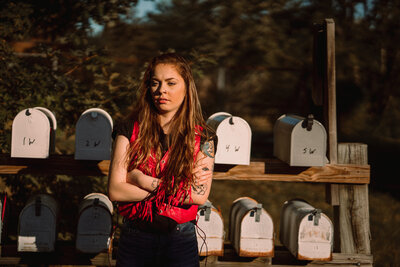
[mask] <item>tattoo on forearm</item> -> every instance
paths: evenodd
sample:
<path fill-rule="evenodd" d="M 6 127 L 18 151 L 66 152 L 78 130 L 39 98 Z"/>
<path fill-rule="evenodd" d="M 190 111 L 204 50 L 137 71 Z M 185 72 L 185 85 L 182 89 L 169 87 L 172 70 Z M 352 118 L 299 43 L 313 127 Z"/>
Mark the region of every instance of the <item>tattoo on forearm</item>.
<path fill-rule="evenodd" d="M 198 195 L 203 195 L 205 194 L 207 189 L 207 185 L 203 184 L 204 185 L 194 185 L 192 186 L 193 190 L 194 193 Z"/>
<path fill-rule="evenodd" d="M 152 188 L 157 188 L 159 184 L 160 180 L 158 179 L 153 179 L 152 184 L 151 183 Z"/>
<path fill-rule="evenodd" d="M 209 157 L 214 158 L 215 156 L 214 142 L 212 141 L 208 141 L 204 143 L 201 147 L 201 151 L 206 155 Z"/>

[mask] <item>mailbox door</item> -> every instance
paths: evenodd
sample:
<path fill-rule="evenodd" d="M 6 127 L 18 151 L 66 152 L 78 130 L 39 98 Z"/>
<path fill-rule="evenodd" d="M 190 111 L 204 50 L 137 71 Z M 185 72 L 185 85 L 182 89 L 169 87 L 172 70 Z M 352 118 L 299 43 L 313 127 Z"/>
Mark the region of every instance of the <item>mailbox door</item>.
<path fill-rule="evenodd" d="M 206 221 L 205 216 L 199 214 L 199 218 L 197 223 L 197 227 L 203 231 L 198 231 L 196 232 L 199 252 L 199 256 L 208 256 L 212 255 L 217 256 L 223 256 L 224 229 L 222 216 L 215 208 L 211 208 L 211 213 L 208 221 Z M 205 232 L 206 237 L 205 241 L 207 245 L 207 251 L 206 251 L 203 238 L 201 237 L 204 236 L 198 232 Z"/>
<path fill-rule="evenodd" d="M 305 260 L 324 260 L 329 261 L 332 257 L 332 252 L 333 226 L 330 220 L 326 215 L 322 213 L 317 226 L 312 219 L 311 221 L 309 216 L 305 216 L 301 221 L 299 228 L 298 235 L 298 259 Z"/>
<path fill-rule="evenodd" d="M 18 247 L 18 251 L 23 252 L 47 252 L 54 251 L 55 242 L 56 238 L 56 218 L 52 210 L 48 207 L 44 205 L 41 206 L 41 212 L 40 216 L 36 216 L 35 209 L 35 205 L 29 205 L 24 208 L 20 215 L 19 222 Z"/>
<path fill-rule="evenodd" d="M 218 137 L 218 141 L 217 152 L 215 156 L 215 163 L 228 164 L 235 164 L 250 165 L 251 135 L 251 130 L 249 126 L 246 121 L 238 117 L 233 116 L 225 119 L 220 123 L 216 131 Z"/>
<path fill-rule="evenodd" d="M 256 216 L 253 210 L 247 213 L 243 218 L 241 222 L 240 241 L 240 249 L 239 256 L 246 257 L 272 257 L 274 254 L 274 231 L 273 222 L 271 217 L 263 208 L 262 210 L 259 221 L 255 220 Z"/>
<path fill-rule="evenodd" d="M 105 111 L 101 112 L 98 110 L 94 110 L 90 112 L 84 112 L 81 116 L 76 126 L 75 149 L 75 159 L 86 160 L 109 160 L 111 157 L 111 144 L 112 122 L 108 116 L 104 115 Z"/>
<path fill-rule="evenodd" d="M 49 155 L 50 133 L 50 122 L 46 115 L 41 111 L 34 109 L 25 109 L 18 113 L 16 117 L 14 118 L 12 128 L 11 157 L 26 158 L 47 158 Z"/>
<path fill-rule="evenodd" d="M 111 215 L 108 210 L 103 207 L 99 205 L 97 206 L 92 206 L 87 208 L 81 212 L 78 223 L 76 246 L 79 251 L 86 253 L 97 253 L 107 249 L 110 241 L 110 237 L 112 228 L 112 220 Z"/>
<path fill-rule="evenodd" d="M 326 143 L 327 141 L 326 132 L 323 126 L 318 122 L 314 119 L 314 124 L 310 132 L 306 130 L 308 129 L 302 127 L 300 122 L 298 123 L 292 132 L 291 141 L 291 153 L 290 166 L 325 166 L 326 148 Z"/>

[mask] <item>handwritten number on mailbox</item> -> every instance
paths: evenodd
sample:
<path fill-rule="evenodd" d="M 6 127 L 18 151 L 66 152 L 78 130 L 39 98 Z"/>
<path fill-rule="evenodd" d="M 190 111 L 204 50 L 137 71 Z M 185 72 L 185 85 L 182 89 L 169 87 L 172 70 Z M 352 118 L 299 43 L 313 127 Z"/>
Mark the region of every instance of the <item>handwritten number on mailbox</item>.
<path fill-rule="evenodd" d="M 32 145 L 35 141 L 35 139 L 28 138 L 27 142 L 28 140 L 27 145 Z M 25 143 L 26 140 L 26 137 L 24 137 L 23 140 L 23 145 L 26 145 L 26 141 Z"/>
<path fill-rule="evenodd" d="M 99 146 L 101 142 L 100 140 L 96 140 L 91 142 L 90 140 L 86 140 L 86 147 L 90 147 L 91 146 L 95 147 Z"/>
<path fill-rule="evenodd" d="M 312 148 L 304 148 L 303 150 L 303 154 L 310 154 L 310 155 L 315 153 L 316 151 L 315 147 L 314 149 Z"/>

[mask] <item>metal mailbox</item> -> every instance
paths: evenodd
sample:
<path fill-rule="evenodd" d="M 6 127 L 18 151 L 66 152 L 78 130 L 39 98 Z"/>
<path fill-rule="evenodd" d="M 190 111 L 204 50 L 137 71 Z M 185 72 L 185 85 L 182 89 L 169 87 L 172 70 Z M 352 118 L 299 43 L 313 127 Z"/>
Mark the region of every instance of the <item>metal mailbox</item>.
<path fill-rule="evenodd" d="M 19 112 L 13 121 L 12 128 L 11 153 L 11 157 L 24 158 L 49 158 L 49 153 L 54 152 L 55 142 L 55 133 L 57 126 L 57 122 L 53 113 L 47 109 L 42 107 L 31 108 L 25 109 Z"/>
<path fill-rule="evenodd" d="M 49 252 L 54 251 L 57 234 L 57 229 L 58 206 L 56 201 L 52 196 L 45 194 L 39 194 L 28 199 L 27 203 L 19 215 L 18 236 L 18 252 Z"/>
<path fill-rule="evenodd" d="M 109 247 L 112 228 L 112 221 L 113 205 L 106 195 L 99 193 L 93 193 L 84 197 L 84 198 L 79 207 L 79 217 L 77 229 L 76 247 L 78 251 L 85 253 L 98 253 L 105 250 Z"/>
<path fill-rule="evenodd" d="M 331 220 L 326 215 L 303 200 L 294 199 L 294 200 L 286 201 L 283 206 L 281 215 L 280 226 L 280 239 L 282 244 L 287 247 L 290 252 L 296 257 L 301 260 L 315 260 L 328 261 L 332 259 L 333 241 L 333 226 Z"/>
<path fill-rule="evenodd" d="M 217 151 L 215 157 L 215 163 L 226 164 L 233 164 L 250 165 L 251 140 L 252 134 L 250 126 L 244 119 L 237 117 L 225 112 L 219 112 L 212 115 L 208 118 L 207 123 L 210 127 L 214 129 L 217 135 L 218 139 Z"/>
<path fill-rule="evenodd" d="M 294 115 L 282 115 L 276 122 L 274 126 L 274 148 L 273 150 L 274 156 L 287 163 L 291 166 L 324 166 L 327 161 L 326 157 L 327 135 L 324 126 L 310 115 L 306 118 Z"/>
<path fill-rule="evenodd" d="M 91 108 L 82 113 L 76 125 L 75 148 L 75 159 L 82 160 L 109 160 L 111 156 L 112 137 L 111 136 L 113 125 L 112 117 L 104 110 L 97 108 Z"/>
<path fill-rule="evenodd" d="M 230 216 L 229 237 L 232 244 L 239 256 L 248 257 L 274 257 L 274 228 L 272 219 L 265 209 L 262 208 L 262 204 L 248 197 L 243 197 L 235 200 L 232 205 L 230 211 Z"/>
<path fill-rule="evenodd" d="M 208 200 L 205 204 L 199 207 L 198 213 L 198 217 L 197 226 L 199 229 L 196 233 L 197 237 L 198 247 L 200 256 L 223 256 L 224 240 L 224 230 L 223 219 L 221 214 Z"/>

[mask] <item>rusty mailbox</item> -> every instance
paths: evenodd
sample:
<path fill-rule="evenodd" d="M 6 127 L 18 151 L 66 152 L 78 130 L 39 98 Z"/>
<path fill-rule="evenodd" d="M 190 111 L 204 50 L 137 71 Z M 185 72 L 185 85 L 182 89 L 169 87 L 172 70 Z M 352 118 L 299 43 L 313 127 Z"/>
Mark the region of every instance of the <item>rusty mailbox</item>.
<path fill-rule="evenodd" d="M 324 166 L 327 161 L 326 157 L 327 135 L 324 126 L 310 115 L 306 118 L 294 115 L 282 115 L 276 122 L 274 126 L 274 137 L 273 152 L 274 156 L 287 163 L 291 166 Z"/>
<path fill-rule="evenodd" d="M 16 116 L 13 121 L 12 128 L 11 153 L 11 157 L 24 158 L 48 158 L 50 153 L 54 152 L 55 142 L 55 133 L 57 126 L 57 122 L 53 113 L 48 109 L 41 107 L 35 107 L 22 110 Z"/>
<path fill-rule="evenodd" d="M 214 129 L 217 135 L 218 139 L 217 151 L 215 157 L 215 163 L 222 164 L 234 164 L 249 165 L 250 163 L 251 142 L 252 134 L 250 126 L 244 119 L 237 117 L 225 112 L 219 112 L 212 115 L 208 118 L 207 123 L 210 127 Z"/>
<path fill-rule="evenodd" d="M 18 252 L 54 252 L 57 235 L 57 228 L 58 206 L 56 201 L 52 196 L 45 194 L 39 194 L 28 199 L 27 203 L 19 215 L 18 234 Z"/>
<path fill-rule="evenodd" d="M 333 226 L 331 220 L 326 215 L 303 200 L 296 199 L 287 201 L 283 205 L 280 222 L 280 240 L 283 245 L 287 247 L 290 252 L 296 257 L 301 260 L 319 260 L 328 261 L 332 259 L 333 239 Z"/>
<path fill-rule="evenodd" d="M 199 229 L 196 234 L 197 234 L 197 238 L 199 253 L 200 256 L 223 256 L 224 240 L 224 230 L 223 219 L 221 213 L 213 206 L 211 202 L 207 200 L 205 204 L 199 207 L 198 213 L 198 217 L 197 226 Z"/>
<path fill-rule="evenodd" d="M 272 219 L 265 209 L 262 208 L 262 204 L 248 197 L 242 197 L 235 200 L 232 205 L 230 211 L 230 215 L 229 238 L 234 248 L 239 256 L 248 257 L 273 257 L 274 253 L 274 227 Z"/>
<path fill-rule="evenodd" d="M 97 108 L 91 108 L 82 113 L 76 125 L 75 148 L 75 159 L 80 160 L 109 160 L 111 157 L 112 141 L 111 132 L 112 134 L 113 122 L 111 116 L 104 110 Z"/>
<path fill-rule="evenodd" d="M 77 229 L 76 247 L 78 251 L 85 253 L 98 253 L 105 250 L 109 247 L 112 228 L 112 221 L 113 205 L 106 195 L 99 193 L 92 193 L 86 196 L 85 196 L 79 207 L 79 217 Z"/>

